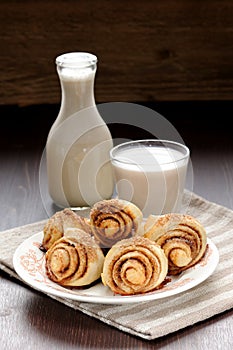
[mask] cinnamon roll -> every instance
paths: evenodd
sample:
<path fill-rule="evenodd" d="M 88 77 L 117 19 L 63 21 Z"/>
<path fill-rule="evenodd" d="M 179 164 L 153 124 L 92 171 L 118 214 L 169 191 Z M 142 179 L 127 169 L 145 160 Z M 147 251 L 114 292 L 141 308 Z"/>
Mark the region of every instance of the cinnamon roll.
<path fill-rule="evenodd" d="M 42 246 L 45 251 L 49 249 L 53 243 L 63 236 L 66 229 L 69 228 L 77 228 L 81 229 L 92 235 L 91 230 L 89 223 L 89 219 L 79 216 L 69 208 L 65 208 L 64 210 L 57 212 L 51 217 L 49 219 L 45 225 L 43 229 L 43 235 Z"/>
<path fill-rule="evenodd" d="M 207 238 L 206 231 L 199 221 L 190 215 L 170 213 L 160 216 L 149 215 L 144 227 L 144 237 L 148 238 L 159 244 L 164 251 L 168 259 L 168 274 L 172 275 L 176 275 L 194 265 L 201 259 L 205 252 L 207 243 Z"/>
<path fill-rule="evenodd" d="M 83 286 L 88 285 L 100 278 L 104 260 L 103 252 L 93 238 L 87 233 L 82 230 L 73 228 L 74 229 L 68 229 L 63 237 L 57 240 L 48 250 L 45 255 L 45 267 L 48 278 L 57 283 L 64 286 Z"/>
<path fill-rule="evenodd" d="M 164 281 L 167 275 L 168 267 L 168 262 L 164 252 L 156 243 L 144 237 L 136 236 L 118 242 L 111 247 L 105 258 L 103 268 L 103 272 L 101 275 L 102 281 L 104 285 L 109 287 L 114 293 L 122 295 L 130 295 L 149 292 L 159 287 Z"/>
<path fill-rule="evenodd" d="M 137 206 L 130 202 L 124 200 L 114 199 L 98 201 L 92 208 L 90 214 L 90 222 L 92 229 L 93 234 L 96 238 L 100 245 L 104 248 L 109 248 L 118 241 L 135 235 L 139 233 L 141 226 L 143 215 L 141 211 Z"/>

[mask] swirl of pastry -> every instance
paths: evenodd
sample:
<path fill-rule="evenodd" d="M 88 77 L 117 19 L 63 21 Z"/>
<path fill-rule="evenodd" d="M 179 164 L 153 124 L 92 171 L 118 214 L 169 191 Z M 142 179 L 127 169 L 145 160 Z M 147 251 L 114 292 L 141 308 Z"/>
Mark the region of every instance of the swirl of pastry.
<path fill-rule="evenodd" d="M 103 269 L 101 276 L 103 284 L 109 287 L 115 294 L 126 295 L 141 294 L 152 291 L 159 287 L 164 281 L 167 275 L 168 267 L 168 262 L 164 252 L 159 245 L 148 239 L 140 236 L 135 236 L 118 242 L 112 246 L 105 257 Z"/>
<path fill-rule="evenodd" d="M 89 223 L 89 219 L 79 216 L 69 208 L 65 208 L 64 210 L 56 212 L 46 223 L 43 229 L 43 235 L 42 248 L 46 251 L 50 248 L 53 243 L 63 236 L 67 228 L 77 228 L 81 229 L 90 234 L 92 234 L 91 228 Z"/>
<path fill-rule="evenodd" d="M 66 231 L 65 235 L 54 243 L 48 250 L 45 255 L 45 267 L 48 278 L 57 283 L 64 286 L 83 286 L 88 285 L 100 278 L 104 260 L 104 256 L 102 250 L 95 241 L 94 238 L 84 231 L 76 228 L 71 228 Z"/>
<path fill-rule="evenodd" d="M 103 248 L 109 248 L 118 241 L 135 235 L 139 233 L 141 226 L 143 215 L 141 211 L 137 206 L 130 202 L 124 200 L 116 199 L 111 199 L 109 200 L 103 200 L 96 203 L 92 208 L 90 214 L 90 222 L 92 229 L 93 234 L 99 243 Z"/>
<path fill-rule="evenodd" d="M 205 252 L 207 243 L 207 239 L 206 230 L 198 220 L 191 216 L 183 214 L 171 213 L 159 216 L 150 215 L 144 225 L 144 237 L 151 239 L 161 246 L 165 253 L 168 259 L 168 274 L 172 275 L 176 275 L 194 265 L 201 259 Z"/>

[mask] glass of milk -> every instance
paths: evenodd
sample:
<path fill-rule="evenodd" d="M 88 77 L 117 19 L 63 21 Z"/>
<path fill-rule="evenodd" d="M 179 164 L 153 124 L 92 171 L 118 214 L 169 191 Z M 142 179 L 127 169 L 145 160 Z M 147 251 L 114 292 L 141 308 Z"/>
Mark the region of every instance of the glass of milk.
<path fill-rule="evenodd" d="M 150 139 L 145 140 L 139 140 L 122 143 L 112 148 L 110 154 L 116 187 L 116 191 L 118 198 L 127 200 L 132 202 L 142 210 L 144 217 L 151 215 L 149 214 L 159 215 L 172 212 L 180 212 L 185 185 L 187 169 L 190 155 L 188 147 L 180 143 L 166 140 Z"/>

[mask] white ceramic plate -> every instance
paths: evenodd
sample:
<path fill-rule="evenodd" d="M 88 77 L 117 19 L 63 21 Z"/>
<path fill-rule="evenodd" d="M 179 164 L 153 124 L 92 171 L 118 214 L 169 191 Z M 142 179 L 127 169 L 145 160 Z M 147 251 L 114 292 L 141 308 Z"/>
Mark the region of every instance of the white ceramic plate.
<path fill-rule="evenodd" d="M 208 239 L 208 247 L 205 255 L 200 262 L 193 267 L 183 272 L 178 276 L 174 276 L 170 282 L 160 289 L 149 293 L 127 296 L 114 295 L 109 288 L 105 286 L 100 282 L 89 287 L 77 288 L 63 287 L 51 281 L 47 276 L 45 270 L 45 254 L 39 249 L 43 237 L 43 233 L 39 232 L 24 241 L 16 250 L 13 259 L 13 265 L 18 275 L 29 285 L 35 289 L 52 295 L 82 302 L 110 304 L 122 304 L 140 302 L 165 298 L 185 291 L 190 289 L 204 281 L 214 272 L 219 260 L 219 254 L 217 249 L 212 241 Z"/>

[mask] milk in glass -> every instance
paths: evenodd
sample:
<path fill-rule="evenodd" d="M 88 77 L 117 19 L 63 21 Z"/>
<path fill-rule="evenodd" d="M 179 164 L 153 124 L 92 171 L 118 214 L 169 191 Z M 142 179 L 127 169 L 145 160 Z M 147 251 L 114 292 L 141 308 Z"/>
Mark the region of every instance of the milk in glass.
<path fill-rule="evenodd" d="M 175 148 L 172 142 L 164 142 L 152 140 L 148 142 L 143 141 L 126 143 L 125 146 L 119 145 L 111 153 L 117 192 L 119 198 L 132 201 L 135 204 L 142 210 L 145 217 L 151 214 L 158 215 L 171 212 L 179 212 L 181 205 L 184 188 L 185 184 L 189 153 L 186 146 L 175 143 Z"/>

